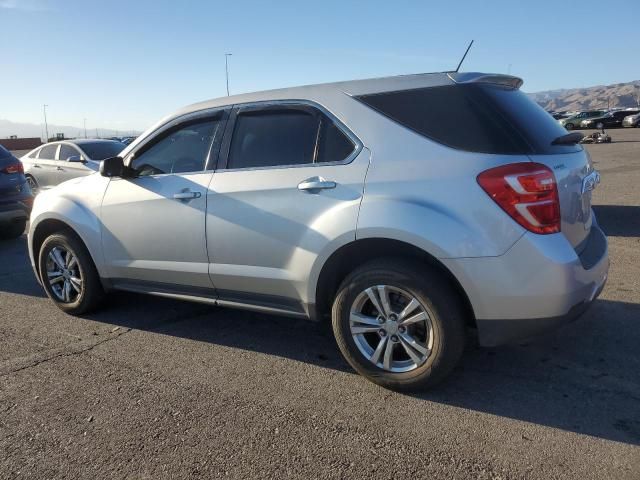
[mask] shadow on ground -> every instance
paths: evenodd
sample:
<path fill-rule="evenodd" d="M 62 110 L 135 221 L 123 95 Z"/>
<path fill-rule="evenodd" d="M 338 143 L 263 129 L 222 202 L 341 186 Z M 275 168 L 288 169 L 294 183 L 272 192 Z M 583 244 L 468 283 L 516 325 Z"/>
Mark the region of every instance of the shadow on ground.
<path fill-rule="evenodd" d="M 640 360 L 637 353 L 640 342 L 640 305 L 599 299 L 580 320 L 544 337 L 518 345 L 487 349 L 469 345 L 460 365 L 447 381 L 432 391 L 411 397 L 611 440 L 640 446 Z M 150 332 L 272 355 L 340 371 L 352 371 L 340 356 L 328 326 L 301 320 L 212 307 L 135 294 L 122 293 L 108 297 L 108 308 L 86 317 L 91 320 Z M 0 246 L 0 265 L 6 266 L 7 254 L 15 261 L 22 255 L 22 270 L 16 274 L 0 274 L 0 291 L 41 297 L 41 291 L 29 269 L 23 267 L 27 261 L 23 240 Z M 353 376 L 353 389 L 361 388 L 363 380 Z M 430 403 L 425 403 L 426 415 Z"/>
<path fill-rule="evenodd" d="M 632 237 L 640 237 L 640 206 L 610 205 L 594 205 L 593 209 L 596 215 L 597 221 L 607 236 Z"/>

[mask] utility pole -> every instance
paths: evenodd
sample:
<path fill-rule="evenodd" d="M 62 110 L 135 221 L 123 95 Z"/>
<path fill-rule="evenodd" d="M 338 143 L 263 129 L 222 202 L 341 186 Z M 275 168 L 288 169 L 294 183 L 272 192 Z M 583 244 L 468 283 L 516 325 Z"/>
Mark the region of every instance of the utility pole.
<path fill-rule="evenodd" d="M 83 119 L 84 123 L 84 136 L 86 140 L 87 137 L 86 122 L 86 118 Z"/>
<path fill-rule="evenodd" d="M 229 96 L 229 79 L 228 60 L 229 56 L 233 56 L 232 55 L 231 53 L 225 53 L 225 61 L 226 81 L 226 86 L 227 96 Z"/>
<path fill-rule="evenodd" d="M 45 104 L 43 106 L 44 117 L 45 127 L 45 136 L 46 134 L 45 143 L 49 142 L 48 127 L 46 113 L 46 107 L 49 105 Z"/>

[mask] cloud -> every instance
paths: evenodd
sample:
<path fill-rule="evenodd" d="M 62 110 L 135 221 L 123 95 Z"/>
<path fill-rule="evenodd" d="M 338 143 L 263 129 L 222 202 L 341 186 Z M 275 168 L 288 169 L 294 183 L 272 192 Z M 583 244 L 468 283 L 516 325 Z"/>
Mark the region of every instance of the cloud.
<path fill-rule="evenodd" d="M 48 10 L 44 0 L 0 0 L 0 9 L 16 10 L 29 11 L 41 11 Z"/>

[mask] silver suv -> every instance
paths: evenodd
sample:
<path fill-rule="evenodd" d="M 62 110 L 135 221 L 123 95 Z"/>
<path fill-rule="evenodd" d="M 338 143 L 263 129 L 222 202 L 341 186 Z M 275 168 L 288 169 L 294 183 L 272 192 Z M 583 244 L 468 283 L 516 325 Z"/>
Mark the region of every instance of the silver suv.
<path fill-rule="evenodd" d="M 405 390 L 427 388 L 448 374 L 462 355 L 467 328 L 475 329 L 481 345 L 493 346 L 527 337 L 578 316 L 598 295 L 606 282 L 609 263 L 606 240 L 591 210 L 591 192 L 600 180 L 587 153 L 577 143 L 582 135 L 568 132 L 518 90 L 523 81 L 511 76 L 468 73 L 437 73 L 309 86 L 229 97 L 192 105 L 160 121 L 117 156 L 103 161 L 99 173 L 67 182 L 37 197 L 31 218 L 28 246 L 35 273 L 50 298 L 64 311 L 79 315 L 97 307 L 107 291 L 124 290 L 331 322 L 339 348 L 352 367 L 371 380 L 386 387 Z"/>

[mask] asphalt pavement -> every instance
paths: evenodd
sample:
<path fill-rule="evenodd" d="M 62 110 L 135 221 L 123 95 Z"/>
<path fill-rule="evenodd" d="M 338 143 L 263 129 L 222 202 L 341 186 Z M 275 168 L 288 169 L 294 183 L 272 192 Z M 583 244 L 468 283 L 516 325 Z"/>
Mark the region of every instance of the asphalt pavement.
<path fill-rule="evenodd" d="M 26 255 L 26 237 L 0 243 L 0 479 L 27 478 L 150 478 L 341 478 L 640 479 L 640 189 L 640 129 L 611 130 L 614 144 L 588 146 L 603 179 L 593 200 L 598 218 L 609 238 L 611 262 L 610 279 L 601 297 L 581 319 L 553 333 L 515 345 L 483 350 L 471 344 L 453 375 L 437 389 L 420 395 L 399 394 L 379 388 L 354 373 L 340 357 L 328 327 L 303 321 L 131 294 L 111 295 L 106 310 L 81 318 L 70 317 L 53 306 L 35 280 Z"/>

